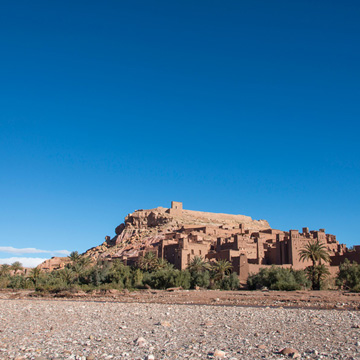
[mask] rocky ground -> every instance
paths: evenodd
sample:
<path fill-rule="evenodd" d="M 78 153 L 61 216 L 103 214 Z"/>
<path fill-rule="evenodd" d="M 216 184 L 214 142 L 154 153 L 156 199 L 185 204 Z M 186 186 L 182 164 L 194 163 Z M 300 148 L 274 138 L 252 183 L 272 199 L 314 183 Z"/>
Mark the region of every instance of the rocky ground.
<path fill-rule="evenodd" d="M 107 301 L 132 303 L 192 304 L 252 306 L 260 306 L 317 309 L 335 309 L 360 310 L 360 293 L 352 293 L 345 291 L 247 291 L 193 290 L 186 290 L 168 289 L 168 291 L 158 290 L 142 290 L 129 292 L 128 290 L 119 291 L 117 290 L 98 290 L 90 292 L 76 291 L 67 291 L 51 294 L 37 293 L 25 290 L 17 291 L 0 290 L 0 299 L 32 299 L 36 298 L 57 300 L 60 299 L 90 301 Z"/>
<path fill-rule="evenodd" d="M 196 305 L 117 302 L 109 296 L 107 300 L 78 300 L 30 299 L 11 299 L 3 294 L 0 303 L 0 359 L 185 359 L 285 359 L 290 357 L 308 359 L 360 359 L 360 312 L 353 310 L 325 310 L 301 308 L 271 307 L 253 307 L 214 305 Z M 287 351 L 290 355 L 280 353 L 285 348 L 294 349 Z"/>

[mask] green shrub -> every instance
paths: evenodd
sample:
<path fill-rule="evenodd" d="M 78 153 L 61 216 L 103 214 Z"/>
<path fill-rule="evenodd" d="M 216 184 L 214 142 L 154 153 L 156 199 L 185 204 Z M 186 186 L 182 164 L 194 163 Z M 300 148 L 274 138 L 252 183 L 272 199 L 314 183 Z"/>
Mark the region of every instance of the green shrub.
<path fill-rule="evenodd" d="M 131 269 L 130 267 L 125 265 L 120 261 L 114 261 L 106 277 L 105 283 L 117 283 L 121 287 L 131 288 L 132 286 L 132 276 Z"/>
<path fill-rule="evenodd" d="M 190 284 L 192 289 L 193 289 L 197 286 L 203 288 L 208 288 L 210 284 L 210 275 L 209 271 L 195 271 L 191 272 L 191 277 Z"/>
<path fill-rule="evenodd" d="M 336 281 L 337 286 L 338 286 L 344 289 L 350 290 L 355 292 L 359 292 L 360 290 L 360 265 L 355 262 L 351 263 L 348 259 L 345 259 L 344 263 L 340 264 L 339 271 Z"/>
<path fill-rule="evenodd" d="M 136 287 L 141 287 L 143 284 L 143 276 L 144 278 L 143 272 L 139 269 L 134 269 L 132 276 L 133 286 Z"/>
<path fill-rule="evenodd" d="M 8 276 L 0 276 L 0 289 L 4 289 L 8 287 L 10 281 L 10 277 Z"/>
<path fill-rule="evenodd" d="M 225 276 L 223 280 L 221 281 L 219 285 L 220 289 L 225 290 L 235 290 L 239 289 L 239 280 L 238 275 L 234 272 L 229 275 L 231 276 Z"/>
<path fill-rule="evenodd" d="M 14 289 L 22 289 L 31 288 L 32 284 L 29 283 L 24 276 L 18 275 L 13 275 L 15 276 L 11 276 L 9 280 L 8 287 Z"/>
<path fill-rule="evenodd" d="M 175 269 L 169 270 L 164 270 L 163 269 L 150 273 L 144 273 L 143 284 L 149 286 L 154 289 L 165 289 L 173 287 L 181 287 L 185 289 L 190 289 L 190 273 L 187 271 L 180 271 Z"/>
<path fill-rule="evenodd" d="M 299 290 L 303 288 L 310 288 L 310 283 L 307 278 L 306 273 L 302 270 L 296 270 L 284 268 L 273 266 L 270 268 L 261 268 L 259 273 L 248 276 L 247 282 L 248 288 L 251 290 L 260 289 L 265 287 L 271 290 L 283 290 L 288 291 Z"/>
<path fill-rule="evenodd" d="M 96 265 L 90 270 L 89 275 L 89 282 L 90 284 L 95 286 L 95 287 L 105 283 L 108 281 L 109 273 L 110 275 L 111 265 L 107 263 L 103 265 Z M 116 269 L 112 270 L 116 272 Z"/>
<path fill-rule="evenodd" d="M 41 291 L 56 292 L 65 290 L 69 289 L 70 285 L 69 285 L 62 279 L 59 277 L 49 276 L 45 278 L 44 277 L 40 279 L 37 283 L 35 287 L 36 291 Z"/>

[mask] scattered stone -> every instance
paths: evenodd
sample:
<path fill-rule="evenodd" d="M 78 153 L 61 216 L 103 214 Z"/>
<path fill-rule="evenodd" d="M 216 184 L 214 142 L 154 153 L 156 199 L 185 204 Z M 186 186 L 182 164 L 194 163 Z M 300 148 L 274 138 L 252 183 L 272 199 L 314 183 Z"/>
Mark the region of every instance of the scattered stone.
<path fill-rule="evenodd" d="M 226 354 L 224 351 L 217 349 L 216 349 L 213 355 L 216 358 L 225 358 Z"/>
<path fill-rule="evenodd" d="M 206 321 L 206 322 L 202 324 L 202 326 L 211 327 L 215 324 L 214 323 L 210 321 Z"/>
<path fill-rule="evenodd" d="M 166 327 L 171 327 L 171 324 L 167 321 L 161 321 L 160 324 L 161 326 Z"/>
<path fill-rule="evenodd" d="M 187 359 L 249 360 L 258 359 L 278 360 L 288 358 L 301 358 L 300 353 L 309 360 L 327 359 L 332 360 L 357 358 L 360 352 L 358 331 L 350 327 L 358 320 L 358 311 L 319 310 L 254 307 L 181 305 L 138 303 L 102 302 L 30 300 L 25 302 L 21 300 L 1 301 L 2 292 L 0 292 L 0 324 L 1 330 L 0 359 L 13 360 L 34 360 L 38 357 L 49 360 L 96 360 L 133 359 L 137 360 L 168 359 L 174 360 Z M 153 326 L 154 324 L 163 325 L 166 320 L 172 327 Z M 237 298 L 248 296 L 240 292 L 235 292 Z M 166 292 L 156 291 L 160 300 Z M 283 353 L 274 353 L 275 349 L 283 349 Z M 285 355 L 284 344 L 290 351 Z M 49 332 L 50 325 L 54 327 L 55 331 Z M 281 328 L 281 336 L 276 330 Z M 217 297 L 210 294 L 209 299 Z M 182 296 L 188 296 L 184 290 Z"/>
<path fill-rule="evenodd" d="M 293 348 L 286 348 L 288 347 L 284 348 L 280 351 L 281 354 L 289 356 L 293 358 L 297 358 L 302 356 L 300 354 L 297 350 Z"/>
<path fill-rule="evenodd" d="M 142 337 L 140 337 L 136 339 L 135 342 L 137 346 L 142 347 L 146 345 L 148 343 L 146 339 Z"/>

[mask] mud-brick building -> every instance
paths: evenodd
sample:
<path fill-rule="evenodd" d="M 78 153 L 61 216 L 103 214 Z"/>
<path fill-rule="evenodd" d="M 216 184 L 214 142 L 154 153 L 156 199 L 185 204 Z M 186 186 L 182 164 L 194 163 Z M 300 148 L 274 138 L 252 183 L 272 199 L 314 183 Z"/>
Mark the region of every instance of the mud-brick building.
<path fill-rule="evenodd" d="M 303 269 L 311 263 L 300 261 L 300 251 L 311 241 L 319 241 L 324 244 L 330 256 L 330 271 L 336 272 L 340 263 L 347 259 L 360 262 L 360 246 L 356 247 L 351 251 L 337 241 L 336 236 L 326 233 L 324 229 L 310 231 L 306 226 L 301 231 L 292 229 L 288 231 L 272 229 L 266 220 L 254 220 L 249 216 L 185 210 L 182 203 L 173 201 L 170 208 L 159 207 L 147 210 L 136 210 L 125 217 L 125 222 L 115 229 L 116 236 L 112 238 L 106 237 L 106 245 L 87 250 L 87 255 L 94 258 L 119 259 L 130 265 L 135 264 L 141 256 L 148 252 L 153 252 L 160 258 L 165 259 L 181 270 L 185 270 L 195 256 L 212 261 L 223 259 L 231 262 L 233 271 L 239 274 L 240 280 L 246 280 L 249 273 L 257 273 L 260 268 L 275 265 L 287 268 Z"/>
<path fill-rule="evenodd" d="M 284 231 L 270 228 L 254 231 L 245 228 L 244 223 L 236 226 L 226 225 L 210 225 L 203 226 L 185 225 L 178 229 L 165 235 L 164 239 L 158 245 L 158 256 L 165 259 L 181 270 L 185 269 L 194 257 L 198 256 L 211 261 L 223 259 L 231 262 L 232 268 L 239 276 L 241 281 L 246 281 L 249 274 L 258 272 L 261 267 L 276 265 L 287 268 L 302 269 L 311 264 L 310 261 L 300 261 L 300 252 L 308 242 L 318 240 L 325 245 L 331 259 L 331 266 L 338 266 L 339 262 L 345 258 L 350 256 L 355 259 L 360 259 L 360 247 L 351 253 L 347 252 L 345 245 L 341 245 L 336 241 L 336 236 L 325 233 L 325 229 L 310 231 L 307 227 L 303 228 L 301 233 L 297 230 Z M 182 211 L 182 206 L 174 205 L 178 207 L 175 212 Z"/>

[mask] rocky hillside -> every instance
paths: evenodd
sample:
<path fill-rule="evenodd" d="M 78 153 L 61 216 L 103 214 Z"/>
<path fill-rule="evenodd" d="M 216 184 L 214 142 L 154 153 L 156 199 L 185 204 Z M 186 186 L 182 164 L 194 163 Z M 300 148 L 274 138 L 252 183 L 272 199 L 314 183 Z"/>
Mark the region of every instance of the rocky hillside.
<path fill-rule="evenodd" d="M 126 256 L 130 257 L 137 256 L 139 252 L 156 244 L 164 238 L 165 234 L 181 229 L 182 227 L 201 226 L 210 226 L 237 227 L 242 223 L 245 229 L 252 231 L 269 229 L 271 225 L 265 220 L 253 220 L 250 216 L 213 213 L 188 210 L 177 210 L 158 207 L 157 208 L 146 210 L 137 210 L 126 217 L 124 223 L 120 224 L 115 230 L 116 235 L 113 237 L 107 236 L 105 242 L 101 245 L 88 250 L 85 255 L 90 256 L 95 259 L 101 258 L 118 257 Z"/>
<path fill-rule="evenodd" d="M 223 214 L 186 210 L 182 210 L 182 203 L 174 203 L 181 208 L 168 208 L 159 207 L 147 210 L 137 210 L 125 217 L 125 221 L 115 228 L 115 236 L 106 236 L 103 244 L 92 248 L 86 251 L 82 256 L 89 256 L 95 261 L 99 259 L 112 259 L 125 257 L 134 257 L 138 256 L 140 251 L 150 249 L 158 244 L 160 240 L 165 239 L 165 234 L 174 232 L 183 228 L 197 226 L 221 226 L 224 228 L 238 228 L 240 224 L 243 224 L 245 230 L 255 231 L 271 228 L 266 220 L 253 220 L 251 217 L 242 215 Z M 70 259 L 64 258 L 51 258 L 38 266 L 44 270 L 51 270 L 63 268 Z M 208 240 L 216 242 L 216 236 L 207 235 Z"/>

